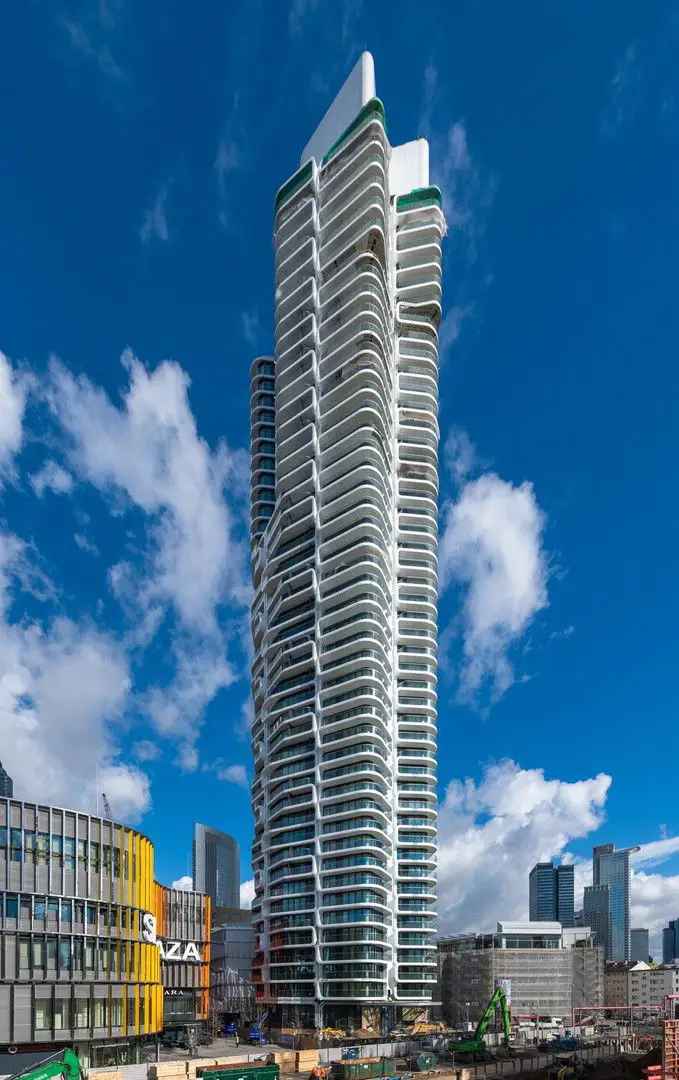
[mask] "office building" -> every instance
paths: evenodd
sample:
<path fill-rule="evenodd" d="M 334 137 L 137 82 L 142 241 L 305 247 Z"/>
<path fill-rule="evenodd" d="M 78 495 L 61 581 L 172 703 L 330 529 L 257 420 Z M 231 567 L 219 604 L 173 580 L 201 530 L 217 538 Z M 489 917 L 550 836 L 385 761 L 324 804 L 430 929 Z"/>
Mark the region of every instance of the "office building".
<path fill-rule="evenodd" d="M 611 891 L 609 885 L 597 885 L 595 886 L 586 886 L 584 890 L 582 920 L 583 924 L 590 927 L 597 944 L 603 947 L 607 960 L 610 956 L 611 901 Z"/>
<path fill-rule="evenodd" d="M 0 762 L 0 798 L 13 798 L 13 781 Z"/>
<path fill-rule="evenodd" d="M 569 927 L 575 926 L 574 899 L 574 868 L 573 864 L 556 866 L 552 862 L 535 864 L 529 875 L 529 916 L 531 921 L 558 921 L 562 926 Z"/>
<path fill-rule="evenodd" d="M 648 962 L 650 954 L 649 937 L 649 930 L 646 928 L 631 928 L 630 934 L 631 946 L 630 960 L 633 962 Z"/>
<path fill-rule="evenodd" d="M 572 1006 L 603 1005 L 604 971 L 604 951 L 594 944 L 589 928 L 562 928 L 558 922 L 543 921 L 519 923 L 498 922 L 495 934 L 468 934 L 439 940 L 440 968 L 440 988 L 443 1016 L 448 1023 L 456 1025 L 468 1020 L 474 1023 L 479 1019 L 499 980 L 509 980 L 511 987 L 511 1005 L 514 1016 L 533 1017 L 544 1016 L 570 1018 Z"/>
<path fill-rule="evenodd" d="M 610 886 L 610 900 L 607 961 L 629 961 L 631 956 L 630 895 L 630 856 L 640 849 L 636 846 L 616 851 L 614 845 L 610 843 L 593 847 L 593 886 Z"/>
<path fill-rule="evenodd" d="M 439 189 L 429 186 L 427 141 L 390 146 L 383 103 L 376 97 L 372 56 L 363 54 L 303 152 L 299 170 L 279 189 L 275 202 L 275 356 L 253 361 L 251 392 L 251 516 L 254 664 L 253 784 L 255 897 L 252 908 L 258 939 L 253 970 L 260 999 L 276 1017 L 303 1016 L 305 1023 L 380 1027 L 392 1022 L 408 1006 L 427 1006 L 435 979 L 436 727 L 437 558 L 437 330 L 441 313 L 441 242 L 445 227 Z"/>
<path fill-rule="evenodd" d="M 679 968 L 674 965 L 655 966 L 645 962 L 629 963 L 619 962 L 607 964 L 605 974 L 605 1004 L 612 1006 L 634 1006 L 642 1012 L 647 1009 L 649 1014 L 666 1005 L 665 999 L 669 996 L 679 994 Z"/>
<path fill-rule="evenodd" d="M 676 960 L 679 960 L 679 918 L 668 921 L 668 926 L 663 928 L 662 937 L 663 963 L 671 963 Z"/>
<path fill-rule="evenodd" d="M 211 993 L 214 1016 L 223 1020 L 229 1020 L 236 1016 L 245 1020 L 254 1014 L 255 1000 L 252 979 L 252 963 L 255 945 L 255 937 L 250 910 L 240 909 L 218 908 L 213 910 L 211 938 Z"/>
<path fill-rule="evenodd" d="M 195 890 L 210 896 L 213 906 L 240 907 L 240 855 L 238 843 L 232 836 L 200 823 L 195 823 L 193 838 L 193 886 Z"/>
<path fill-rule="evenodd" d="M 75 1045 L 84 1066 L 117 1065 L 141 1060 L 144 1044 L 155 1041 L 159 1031 L 175 1022 L 192 1023 L 207 1017 L 209 986 L 209 898 L 193 893 L 166 889 L 154 881 L 154 847 L 150 840 L 138 831 L 111 820 L 68 809 L 0 798 L 0 925 L 3 947 L 0 957 L 0 1074 L 11 1071 L 3 1057 L 3 1049 L 12 1046 L 44 1056 L 64 1045 Z"/>

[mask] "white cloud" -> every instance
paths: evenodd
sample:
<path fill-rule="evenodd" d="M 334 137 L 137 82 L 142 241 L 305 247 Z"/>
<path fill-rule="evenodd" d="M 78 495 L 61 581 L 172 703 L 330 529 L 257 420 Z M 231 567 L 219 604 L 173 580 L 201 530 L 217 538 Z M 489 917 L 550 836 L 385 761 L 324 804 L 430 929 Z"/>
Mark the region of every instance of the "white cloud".
<path fill-rule="evenodd" d="M 460 485 L 476 470 L 478 463 L 478 457 L 476 449 L 467 432 L 454 425 L 450 430 L 445 442 L 443 455 L 445 464 L 456 485 Z"/>
<path fill-rule="evenodd" d="M 139 740 L 133 746 L 133 752 L 136 758 L 142 762 L 146 762 L 156 760 L 160 757 L 161 753 L 160 747 L 151 740 Z"/>
<path fill-rule="evenodd" d="M 465 320 L 473 316 L 475 309 L 474 305 L 470 303 L 464 304 L 454 304 L 446 311 L 439 328 L 439 350 L 441 364 L 445 363 L 449 352 L 459 339 Z"/>
<path fill-rule="evenodd" d="M 191 876 L 187 875 L 183 875 L 171 883 L 171 888 L 186 891 L 193 891 L 193 880 Z"/>
<path fill-rule="evenodd" d="M 240 884 L 240 908 L 247 909 L 251 908 L 255 894 L 254 885 L 254 879 L 250 879 Z"/>
<path fill-rule="evenodd" d="M 11 619 L 12 602 L 30 574 L 31 549 L 15 536 L 0 533 L 0 729 L 3 735 L 3 763 L 14 779 L 17 796 L 62 805 L 94 809 L 98 792 L 107 791 L 115 818 L 135 821 L 150 805 L 149 782 L 143 772 L 119 761 L 114 722 L 121 717 L 131 688 L 127 659 L 115 640 L 86 623 L 79 624 L 62 617 L 43 623 L 26 619 L 16 622 Z"/>
<path fill-rule="evenodd" d="M 631 881 L 631 922 L 633 926 L 648 928 L 651 954 L 658 959 L 662 959 L 662 929 L 670 920 L 679 917 L 679 875 L 650 874 L 643 871 L 633 871 Z"/>
<path fill-rule="evenodd" d="M 245 766 L 238 764 L 233 764 L 217 770 L 217 778 L 221 780 L 229 782 L 249 790 L 249 783 Z"/>
<path fill-rule="evenodd" d="M 528 873 L 535 862 L 557 858 L 565 853 L 570 841 L 588 835 L 602 823 L 611 777 L 602 773 L 592 778 L 574 782 L 547 779 L 541 769 L 523 769 L 514 761 L 503 761 L 487 767 L 479 783 L 469 778 L 449 783 L 440 811 L 439 824 L 439 912 L 442 932 L 492 929 L 498 919 L 526 919 L 528 914 Z"/>
<path fill-rule="evenodd" d="M 439 562 L 441 590 L 455 582 L 464 592 L 459 624 L 462 640 L 463 657 L 460 674 L 459 696 L 462 701 L 473 702 L 485 688 L 489 691 L 491 701 L 497 701 L 516 679 L 509 655 L 511 648 L 528 626 L 535 614 L 547 605 L 548 560 L 543 545 L 544 516 L 538 505 L 532 485 L 528 482 L 515 486 L 491 472 L 466 483 L 456 500 L 444 507 L 444 524 L 439 550 Z"/>
<path fill-rule="evenodd" d="M 74 536 L 74 541 L 79 549 L 93 556 L 99 556 L 100 553 L 98 547 L 83 534 L 75 531 Z"/>
<path fill-rule="evenodd" d="M 631 855 L 630 861 L 633 866 L 654 866 L 662 863 L 679 851 L 679 836 L 670 837 L 664 836 L 658 841 L 653 841 L 640 845 L 640 850 Z"/>
<path fill-rule="evenodd" d="M 154 241 L 167 242 L 169 238 L 169 231 L 167 217 L 167 204 L 169 192 L 169 184 L 165 183 L 160 188 L 152 204 L 145 212 L 139 234 L 142 244 L 147 245 Z"/>
<path fill-rule="evenodd" d="M 174 660 L 174 675 L 165 685 L 148 688 L 141 702 L 159 734 L 178 741 L 180 765 L 190 770 L 198 765 L 195 745 L 204 708 L 218 692 L 238 676 L 226 657 L 230 628 L 225 618 L 237 609 L 236 623 L 249 599 L 244 540 L 236 536 L 244 527 L 240 504 L 247 456 L 220 443 L 213 451 L 198 434 L 188 397 L 189 378 L 176 363 L 166 361 L 150 372 L 129 352 L 122 358 L 131 380 L 119 407 L 85 377 L 75 379 L 59 362 L 52 362 L 47 397 L 53 412 L 67 437 L 65 451 L 72 470 L 81 479 L 94 485 L 112 502 L 117 513 L 132 505 L 145 513 L 146 543 L 140 564 L 121 563 L 111 569 L 110 579 L 115 595 L 122 601 L 131 623 L 130 647 L 145 647 L 165 621 L 171 619 L 171 656 Z M 224 497 L 228 483 L 231 503 Z"/>
<path fill-rule="evenodd" d="M 252 349 L 256 349 L 259 340 L 261 336 L 261 328 L 260 319 L 257 311 L 243 311 L 241 314 L 241 322 L 243 337 Z"/>
<path fill-rule="evenodd" d="M 1 487 L 3 475 L 12 475 L 14 457 L 21 448 L 23 437 L 23 419 L 26 402 L 26 388 L 24 380 L 14 371 L 8 358 L 0 350 L 0 485 Z"/>
<path fill-rule="evenodd" d="M 55 494 L 67 494 L 73 489 L 73 479 L 70 473 L 53 460 L 47 460 L 40 470 L 28 477 L 36 495 L 41 498 L 46 490 L 51 491 Z"/>

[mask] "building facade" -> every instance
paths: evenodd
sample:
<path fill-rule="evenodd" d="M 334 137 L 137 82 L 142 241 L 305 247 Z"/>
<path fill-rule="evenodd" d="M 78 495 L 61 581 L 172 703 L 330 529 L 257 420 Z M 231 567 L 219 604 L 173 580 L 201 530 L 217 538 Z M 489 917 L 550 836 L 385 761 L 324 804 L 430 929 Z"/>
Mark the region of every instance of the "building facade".
<path fill-rule="evenodd" d="M 633 962 L 643 961 L 648 962 L 650 954 L 649 935 L 649 930 L 646 928 L 631 928 L 630 934 L 631 948 L 630 960 Z"/>
<path fill-rule="evenodd" d="M 383 103 L 376 98 L 372 57 L 364 53 L 303 153 L 301 167 L 278 191 L 275 207 L 275 356 L 253 362 L 251 392 L 251 524 L 254 597 L 252 612 L 255 779 L 253 784 L 256 953 L 252 970 L 259 997 L 275 1015 L 304 1012 L 305 1022 L 377 1026 L 431 1000 L 436 974 L 435 946 L 437 574 L 437 329 L 441 314 L 441 240 L 445 230 L 440 191 L 429 186 L 427 141 L 390 146 Z"/>
<path fill-rule="evenodd" d="M 679 918 L 674 920 L 670 920 L 667 927 L 663 928 L 662 940 L 663 958 L 663 963 L 671 963 L 675 960 L 679 959 Z"/>
<path fill-rule="evenodd" d="M 611 891 L 609 885 L 585 886 L 583 901 L 582 923 L 591 927 L 596 941 L 604 950 L 606 958 L 610 962 L 611 954 Z"/>
<path fill-rule="evenodd" d="M 556 921 L 566 927 L 573 927 L 575 923 L 574 896 L 574 866 L 565 864 L 557 867 L 552 862 L 535 864 L 529 875 L 529 921 Z"/>
<path fill-rule="evenodd" d="M 250 1019 L 255 1006 L 254 989 L 252 982 L 252 964 L 255 947 L 255 935 L 249 910 L 221 908 L 214 911 L 211 935 L 211 992 L 214 1012 L 226 1020 L 238 1017 L 241 1021 Z"/>
<path fill-rule="evenodd" d="M 499 922 L 495 934 L 468 935 L 439 939 L 440 965 L 440 989 L 444 1019 L 455 1026 L 468 1019 L 473 1023 L 479 1019 L 499 980 L 510 980 L 512 1013 L 515 1018 L 557 1017 L 570 1020 L 572 1007 L 587 1004 L 603 1004 L 604 982 L 604 951 L 593 944 L 589 929 L 564 931 L 559 923 L 539 921 L 524 923 Z"/>
<path fill-rule="evenodd" d="M 610 906 L 607 957 L 608 961 L 629 961 L 631 956 L 630 893 L 630 856 L 639 850 L 638 846 L 617 850 L 611 843 L 593 847 L 593 886 L 610 886 Z"/>
<path fill-rule="evenodd" d="M 0 959 L 0 1047 L 75 1043 L 85 1064 L 108 1063 L 113 1048 L 116 1061 L 135 1060 L 143 1040 L 162 1029 L 163 1015 L 159 949 L 142 938 L 141 914 L 154 911 L 153 844 L 138 831 L 103 818 L 69 810 L 0 798 L 0 912 L 2 932 Z"/>
<path fill-rule="evenodd" d="M 200 823 L 194 823 L 192 855 L 194 891 L 210 896 L 213 906 L 240 907 L 240 855 L 238 842 L 232 836 Z"/>
<path fill-rule="evenodd" d="M 0 762 L 0 798 L 13 798 L 13 781 Z"/>
<path fill-rule="evenodd" d="M 163 1029 L 191 1026 L 207 1020 L 209 1013 L 209 1000 L 211 953 L 211 898 L 195 891 L 174 889 L 155 884 L 154 909 L 156 917 L 156 933 L 161 959 L 161 977 L 163 992 Z"/>
<path fill-rule="evenodd" d="M 642 1012 L 646 1009 L 649 1014 L 664 1008 L 667 995 L 679 994 L 679 968 L 674 965 L 652 965 L 646 962 L 629 963 L 619 962 L 606 964 L 605 983 L 605 1004 L 613 1006 L 633 1006 Z"/>

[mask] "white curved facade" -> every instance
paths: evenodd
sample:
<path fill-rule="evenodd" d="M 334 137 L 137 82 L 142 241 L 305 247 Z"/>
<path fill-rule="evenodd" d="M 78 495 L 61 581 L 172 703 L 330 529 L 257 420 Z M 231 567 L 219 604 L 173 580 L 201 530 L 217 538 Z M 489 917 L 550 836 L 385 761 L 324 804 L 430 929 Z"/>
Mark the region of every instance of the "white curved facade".
<path fill-rule="evenodd" d="M 439 189 L 428 186 L 428 149 L 424 139 L 392 149 L 387 138 L 384 108 L 375 95 L 371 56 L 364 54 L 308 145 L 314 153 L 279 191 L 275 209 L 275 357 L 258 358 L 252 368 L 252 561 L 255 595 L 252 609 L 255 779 L 253 786 L 256 955 L 254 969 L 259 999 L 271 1005 L 313 1006 L 317 1024 L 346 1014 L 349 1003 L 365 1008 L 427 1004 L 435 982 L 436 798 L 438 327 L 441 314 L 441 241 L 445 228 Z"/>

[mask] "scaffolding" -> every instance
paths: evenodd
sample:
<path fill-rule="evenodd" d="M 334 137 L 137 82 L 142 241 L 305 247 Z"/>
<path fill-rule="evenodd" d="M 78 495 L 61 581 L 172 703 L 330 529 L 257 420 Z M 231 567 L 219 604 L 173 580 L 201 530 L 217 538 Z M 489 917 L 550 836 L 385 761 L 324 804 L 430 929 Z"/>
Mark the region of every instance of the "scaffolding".
<path fill-rule="evenodd" d="M 679 1020 L 665 1020 L 663 1024 L 663 1076 L 664 1080 L 679 1080 Z"/>

